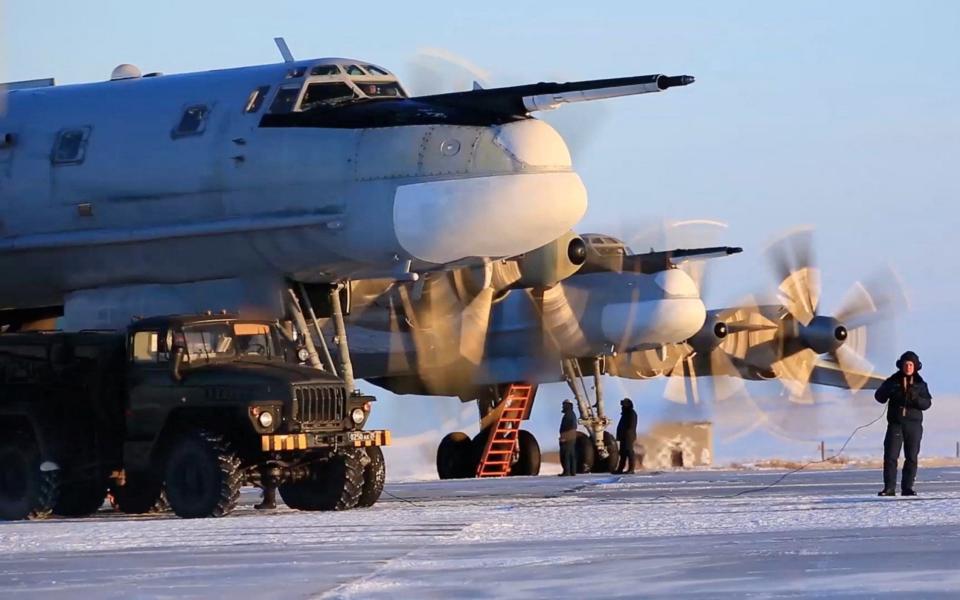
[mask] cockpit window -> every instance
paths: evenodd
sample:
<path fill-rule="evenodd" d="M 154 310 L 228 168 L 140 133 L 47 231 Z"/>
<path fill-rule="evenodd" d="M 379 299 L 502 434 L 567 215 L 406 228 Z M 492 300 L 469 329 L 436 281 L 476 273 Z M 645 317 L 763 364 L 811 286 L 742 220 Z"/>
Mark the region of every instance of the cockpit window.
<path fill-rule="evenodd" d="M 248 97 L 244 112 L 247 113 L 256 113 L 262 105 L 269 90 L 269 86 L 260 86 L 251 92 Z"/>
<path fill-rule="evenodd" d="M 403 92 L 398 83 L 394 82 L 356 82 L 357 85 L 364 94 L 369 97 L 404 97 Z"/>
<path fill-rule="evenodd" d="M 365 65 L 365 69 L 372 75 L 379 75 L 386 76 L 390 74 L 383 69 L 379 67 L 372 65 Z"/>
<path fill-rule="evenodd" d="M 336 75 L 341 73 L 340 69 L 338 65 L 332 64 L 334 65 L 318 65 L 313 68 L 310 73 L 312 77 L 313 76 Z"/>
<path fill-rule="evenodd" d="M 270 113 L 277 114 L 290 112 L 293 108 L 302 87 L 298 86 L 287 86 L 279 89 L 270 107 Z"/>
<path fill-rule="evenodd" d="M 348 75 L 357 75 L 362 76 L 367 74 L 362 68 L 357 65 L 346 65 L 345 68 Z"/>
<path fill-rule="evenodd" d="M 328 83 L 315 83 L 309 84 L 300 105 L 300 110 L 303 111 L 318 107 L 330 107 L 338 105 L 356 98 L 356 94 L 352 88 L 345 83 L 339 82 L 332 82 Z"/>

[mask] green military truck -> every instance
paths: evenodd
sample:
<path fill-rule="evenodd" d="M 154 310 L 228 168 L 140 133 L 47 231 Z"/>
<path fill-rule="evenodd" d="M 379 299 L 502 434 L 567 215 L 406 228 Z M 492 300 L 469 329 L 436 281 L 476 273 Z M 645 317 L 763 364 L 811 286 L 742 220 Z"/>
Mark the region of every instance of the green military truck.
<path fill-rule="evenodd" d="M 138 320 L 124 333 L 95 331 L 7 333 L 0 336 L 0 520 L 42 518 L 52 514 L 75 517 L 94 513 L 108 495 L 118 510 L 136 515 L 170 508 L 181 517 L 219 517 L 234 510 L 243 484 L 261 487 L 268 508 L 277 489 L 287 506 L 302 510 L 341 510 L 374 504 L 382 492 L 386 468 L 380 446 L 390 443 L 389 431 L 364 430 L 374 397 L 347 394 L 343 380 L 318 370 L 292 364 L 290 346 L 275 324 L 220 315 L 154 317 Z"/>

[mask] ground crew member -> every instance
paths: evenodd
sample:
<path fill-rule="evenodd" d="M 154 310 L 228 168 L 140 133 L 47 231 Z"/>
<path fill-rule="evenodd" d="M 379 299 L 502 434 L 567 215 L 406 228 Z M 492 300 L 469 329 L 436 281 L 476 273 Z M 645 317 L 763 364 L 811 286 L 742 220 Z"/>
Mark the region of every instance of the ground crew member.
<path fill-rule="evenodd" d="M 919 374 L 922 364 L 915 352 L 906 351 L 895 364 L 899 370 L 885 381 L 875 393 L 876 400 L 881 403 L 888 403 L 887 412 L 888 425 L 884 442 L 884 489 L 877 495 L 884 496 L 895 496 L 898 460 L 902 446 L 904 453 L 904 462 L 901 483 L 901 496 L 915 496 L 914 485 L 917 469 L 917 462 L 921 444 L 923 412 L 930 408 L 932 399 L 926 383 Z"/>
<path fill-rule="evenodd" d="M 636 439 L 637 419 L 637 415 L 633 407 L 632 399 L 624 398 L 621 402 L 621 417 L 618 424 L 616 438 L 619 443 L 619 461 L 615 473 L 620 474 L 624 473 L 624 468 L 627 467 L 626 473 L 631 474 L 635 473 L 635 453 L 634 446 Z"/>
<path fill-rule="evenodd" d="M 576 449 L 577 429 L 577 420 L 573 410 L 573 406 L 572 402 L 568 400 L 564 400 L 562 404 L 562 411 L 563 415 L 559 430 L 560 454 L 561 464 L 563 471 L 561 476 L 575 476 L 577 471 Z"/>

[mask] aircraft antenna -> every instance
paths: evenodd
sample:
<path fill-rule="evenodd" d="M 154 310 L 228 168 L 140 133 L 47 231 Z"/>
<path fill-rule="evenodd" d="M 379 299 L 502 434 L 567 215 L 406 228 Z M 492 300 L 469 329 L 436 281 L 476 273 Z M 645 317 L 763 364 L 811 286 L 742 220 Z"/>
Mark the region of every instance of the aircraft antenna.
<path fill-rule="evenodd" d="M 291 63 L 296 62 L 288 46 L 283 37 L 275 37 L 274 39 L 275 43 L 283 58 L 285 63 Z"/>

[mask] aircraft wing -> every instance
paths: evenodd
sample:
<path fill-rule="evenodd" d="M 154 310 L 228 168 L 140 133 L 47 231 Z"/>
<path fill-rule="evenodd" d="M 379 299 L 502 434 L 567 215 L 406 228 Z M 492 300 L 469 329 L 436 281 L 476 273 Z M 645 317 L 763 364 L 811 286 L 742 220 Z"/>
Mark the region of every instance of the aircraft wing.
<path fill-rule="evenodd" d="M 587 262 L 580 272 L 605 271 L 641 273 L 650 274 L 671 269 L 676 265 L 691 260 L 703 260 L 731 255 L 743 252 L 741 247 L 718 246 L 713 247 L 686 249 L 677 249 L 625 255 L 619 254 L 600 254 L 588 257 Z"/>
<path fill-rule="evenodd" d="M 851 386 L 848 382 L 851 377 L 861 382 L 866 382 L 862 385 L 862 389 L 877 389 L 887 378 L 878 376 L 874 373 L 862 372 L 848 372 L 845 376 L 844 372 L 838 364 L 834 362 L 826 360 L 819 360 L 816 364 L 812 372 L 810 379 L 811 383 L 841 388 L 848 388 Z"/>

